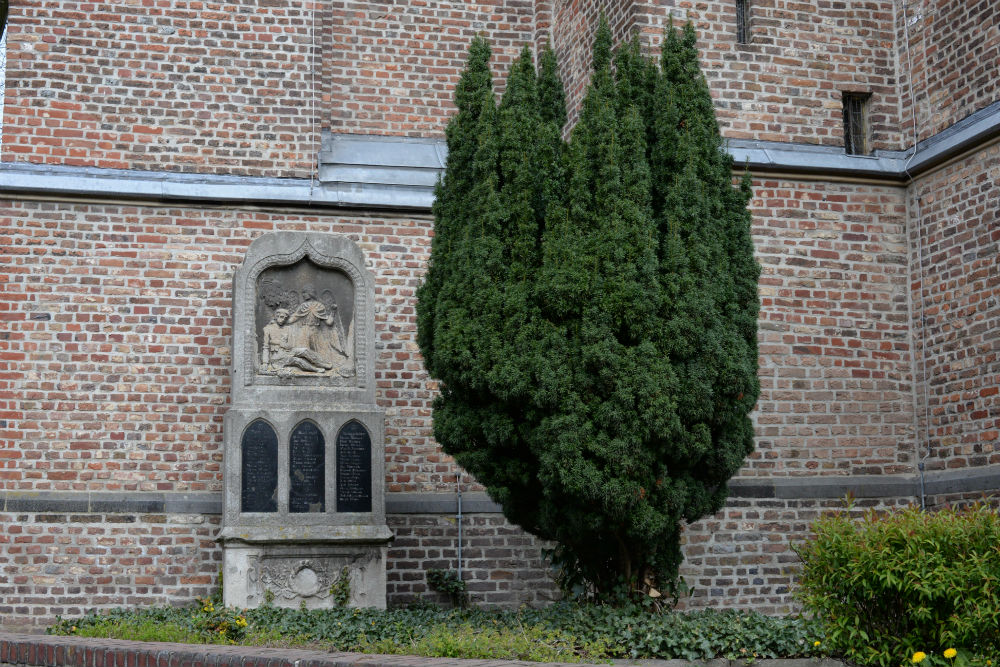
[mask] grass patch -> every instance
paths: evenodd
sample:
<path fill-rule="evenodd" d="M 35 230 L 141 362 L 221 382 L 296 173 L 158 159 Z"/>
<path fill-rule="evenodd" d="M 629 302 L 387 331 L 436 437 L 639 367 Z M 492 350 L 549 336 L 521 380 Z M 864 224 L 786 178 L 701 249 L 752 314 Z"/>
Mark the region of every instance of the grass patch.
<path fill-rule="evenodd" d="M 425 605 L 384 611 L 369 609 L 294 610 L 266 606 L 250 610 L 226 609 L 205 600 L 194 607 L 122 609 L 90 614 L 78 619 L 61 619 L 48 630 L 52 634 L 162 641 L 296 647 L 355 652 L 409 654 L 425 656 L 571 662 L 624 658 L 697 659 L 725 658 L 738 659 L 807 657 L 820 654 L 818 630 L 812 622 L 798 617 L 769 617 L 758 613 L 733 611 L 653 612 L 637 607 L 619 608 L 561 603 L 546 608 L 503 611 L 472 609 L 441 609 Z"/>

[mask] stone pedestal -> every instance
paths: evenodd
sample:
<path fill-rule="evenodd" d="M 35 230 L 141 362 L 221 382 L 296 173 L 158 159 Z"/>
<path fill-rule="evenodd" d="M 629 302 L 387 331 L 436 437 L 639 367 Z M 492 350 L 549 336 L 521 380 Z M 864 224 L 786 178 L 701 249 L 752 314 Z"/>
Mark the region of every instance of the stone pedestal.
<path fill-rule="evenodd" d="M 225 509 L 220 539 L 224 547 L 224 600 L 227 605 L 253 608 L 268 599 L 278 606 L 316 608 L 331 607 L 346 599 L 349 605 L 385 608 L 385 558 L 392 535 L 385 522 L 384 481 L 384 414 L 374 402 L 374 282 L 365 269 L 361 252 L 347 237 L 281 231 L 255 240 L 234 278 L 234 312 L 232 408 L 225 414 Z"/>

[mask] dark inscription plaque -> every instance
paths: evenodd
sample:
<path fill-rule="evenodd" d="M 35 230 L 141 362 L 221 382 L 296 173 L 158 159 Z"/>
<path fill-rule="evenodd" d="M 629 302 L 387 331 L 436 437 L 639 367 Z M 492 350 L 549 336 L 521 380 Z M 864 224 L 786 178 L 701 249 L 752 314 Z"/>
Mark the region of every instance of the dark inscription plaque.
<path fill-rule="evenodd" d="M 363 425 L 353 420 L 345 425 L 338 434 L 336 443 L 337 483 L 337 512 L 372 512 L 372 500 L 371 438 Z"/>
<path fill-rule="evenodd" d="M 272 427 L 264 421 L 256 420 L 245 430 L 241 442 L 241 512 L 277 512 L 277 495 L 278 473 L 277 457 L 278 449 L 277 437 Z"/>
<path fill-rule="evenodd" d="M 322 432 L 314 423 L 306 421 L 298 425 L 291 434 L 289 452 L 290 487 L 289 496 L 289 511 L 294 513 L 301 512 L 325 512 L 325 442 Z"/>

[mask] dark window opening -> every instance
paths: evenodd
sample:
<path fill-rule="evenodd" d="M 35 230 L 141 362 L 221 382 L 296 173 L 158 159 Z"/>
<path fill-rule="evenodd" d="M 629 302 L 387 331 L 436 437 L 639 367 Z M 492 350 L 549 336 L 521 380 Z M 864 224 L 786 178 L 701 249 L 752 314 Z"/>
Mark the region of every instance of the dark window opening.
<path fill-rule="evenodd" d="M 743 44 L 749 43 L 750 39 L 749 18 L 750 20 L 750 0 L 736 0 L 736 17 L 737 33 L 736 38 L 738 43 Z"/>
<path fill-rule="evenodd" d="M 871 151 L 870 126 L 868 116 L 868 110 L 870 94 L 862 93 L 843 93 L 843 112 L 845 149 L 847 154 L 858 155 L 868 155 Z"/>

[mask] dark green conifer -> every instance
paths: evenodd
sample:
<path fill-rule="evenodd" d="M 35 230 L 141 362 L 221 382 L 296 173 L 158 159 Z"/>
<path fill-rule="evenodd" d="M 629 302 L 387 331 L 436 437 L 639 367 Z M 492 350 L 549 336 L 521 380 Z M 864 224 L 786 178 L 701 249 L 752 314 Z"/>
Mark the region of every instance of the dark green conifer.
<path fill-rule="evenodd" d="M 756 400 L 756 266 L 749 230 L 749 183 L 733 188 L 731 159 L 723 151 L 708 91 L 698 68 L 693 29 L 668 30 L 659 66 L 641 56 L 636 42 L 618 51 L 613 76 L 610 30 L 602 22 L 594 47 L 594 74 L 568 147 L 559 140 L 566 114 L 553 53 L 545 51 L 537 77 L 527 50 L 513 66 L 498 110 L 481 73 L 488 70 L 483 43 L 476 41 L 457 98 L 459 112 L 448 128 L 449 161 L 435 207 L 436 231 L 429 274 L 418 304 L 419 340 L 431 373 L 443 383 L 434 411 L 435 438 L 486 487 L 511 521 L 557 544 L 555 555 L 569 577 L 604 599 L 620 586 L 632 592 L 672 588 L 680 562 L 680 525 L 721 508 L 727 481 L 753 446 L 749 413 Z"/>

